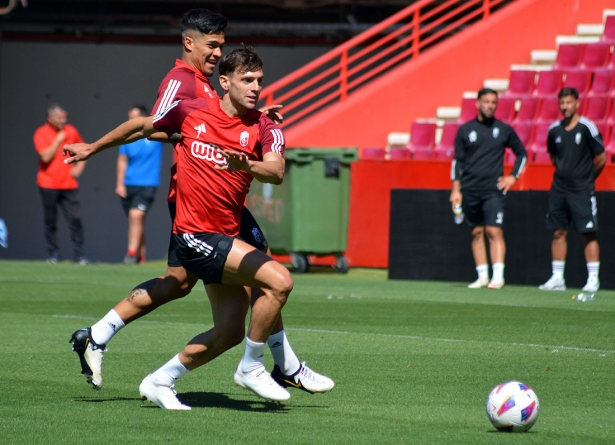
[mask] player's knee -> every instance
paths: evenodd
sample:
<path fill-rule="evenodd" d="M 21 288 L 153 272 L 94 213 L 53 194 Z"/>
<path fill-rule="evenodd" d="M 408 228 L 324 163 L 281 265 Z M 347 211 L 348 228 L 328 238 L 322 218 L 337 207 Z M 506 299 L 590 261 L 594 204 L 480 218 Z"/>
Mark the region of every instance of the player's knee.
<path fill-rule="evenodd" d="M 272 286 L 272 290 L 276 298 L 284 304 L 286 301 L 294 286 L 294 282 L 290 273 L 286 268 L 284 268 L 277 272 L 273 281 Z"/>

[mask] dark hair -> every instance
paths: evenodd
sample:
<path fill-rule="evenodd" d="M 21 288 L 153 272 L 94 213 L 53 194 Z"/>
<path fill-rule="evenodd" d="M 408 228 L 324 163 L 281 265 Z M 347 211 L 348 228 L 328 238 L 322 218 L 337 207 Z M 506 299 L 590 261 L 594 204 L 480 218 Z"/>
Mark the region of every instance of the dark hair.
<path fill-rule="evenodd" d="M 221 15 L 202 8 L 195 8 L 186 12 L 182 18 L 181 25 L 181 32 L 183 37 L 185 37 L 186 33 L 191 30 L 197 31 L 203 34 L 223 34 L 227 25 L 227 19 Z"/>
<path fill-rule="evenodd" d="M 490 94 L 495 94 L 497 98 L 497 92 L 494 90 L 490 88 L 483 88 L 478 91 L 477 99 L 480 99 L 483 95 Z"/>
<path fill-rule="evenodd" d="M 219 64 L 219 75 L 229 75 L 233 73 L 238 69 L 243 72 L 262 70 L 263 62 L 255 50 L 250 46 L 246 46 L 242 44 L 243 46 L 230 52 L 222 58 Z"/>
<path fill-rule="evenodd" d="M 573 96 L 577 101 L 579 97 L 578 89 L 570 87 L 565 87 L 560 90 L 558 94 L 558 99 L 561 99 L 562 97 L 569 96 Z"/>
<path fill-rule="evenodd" d="M 135 109 L 139 111 L 139 116 L 143 117 L 147 117 L 149 114 L 146 107 L 144 105 L 138 104 L 130 108 L 129 111 Z"/>
<path fill-rule="evenodd" d="M 66 111 L 62 106 L 57 103 L 50 103 L 47 108 L 47 111 L 48 115 L 57 110 L 66 112 Z"/>

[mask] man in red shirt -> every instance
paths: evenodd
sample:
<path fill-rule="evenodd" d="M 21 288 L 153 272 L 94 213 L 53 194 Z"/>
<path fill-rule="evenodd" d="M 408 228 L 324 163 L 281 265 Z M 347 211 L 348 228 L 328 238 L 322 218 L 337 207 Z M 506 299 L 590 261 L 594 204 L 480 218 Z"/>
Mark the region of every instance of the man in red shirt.
<path fill-rule="evenodd" d="M 197 281 L 197 277 L 183 268 L 177 257 L 175 241 L 171 236 L 168 255 L 168 267 L 164 276 L 153 279 L 139 285 L 100 320 L 91 327 L 78 330 L 71 337 L 73 349 L 79 355 L 82 371 L 95 390 L 102 386 L 102 360 L 106 345 L 119 330 L 129 323 L 170 301 L 183 297 L 189 293 Z M 154 112 L 162 110 L 176 100 L 202 98 L 209 103 L 218 104 L 219 100 L 208 79 L 214 72 L 215 66 L 222 55 L 227 18 L 204 9 L 194 9 L 187 12 L 182 19 L 182 31 L 183 47 L 182 58 L 167 75 L 160 85 Z M 311 393 L 328 391 L 330 384 L 298 359 L 286 337 L 283 321 L 280 315 L 267 342 L 272 353 L 275 365 L 272 374 L 281 385 L 301 389 Z M 217 344 L 221 353 L 239 343 L 233 326 L 222 323 L 225 319 L 217 310 L 227 315 L 231 310 L 228 304 L 221 306 L 212 301 L 214 312 L 214 329 L 219 337 Z M 269 254 L 267 241 L 250 212 L 244 207 L 241 214 L 240 237 L 249 244 Z M 171 168 L 172 176 L 169 193 L 169 208 L 173 220 L 175 214 L 175 165 Z M 264 111 L 280 119 L 276 111 L 279 106 L 273 106 Z M 233 308 L 237 315 L 246 310 L 242 304 Z M 152 134 L 152 138 L 168 138 L 164 133 Z M 259 295 L 256 290 L 252 296 L 253 303 Z M 229 316 L 233 320 L 237 320 L 236 316 Z"/>
<path fill-rule="evenodd" d="M 72 144 L 84 141 L 75 127 L 67 123 L 67 112 L 56 103 L 47 108 L 47 123 L 37 129 L 33 135 L 34 146 L 39 156 L 39 170 L 37 176 L 37 183 L 42 197 L 44 216 L 44 231 L 48 252 L 47 263 L 57 263 L 60 258 L 57 236 L 57 210 L 59 206 L 68 224 L 74 248 L 74 260 L 83 266 L 89 263 L 83 255 L 83 231 L 81 219 L 79 215 L 78 184 L 77 179 L 84 170 L 85 164 L 66 165 L 63 161 L 62 148 L 65 144 Z"/>
<path fill-rule="evenodd" d="M 203 279 L 212 306 L 215 328 L 192 339 L 184 351 L 142 382 L 141 394 L 161 407 L 171 409 L 190 409 L 178 401 L 172 389 L 173 381 L 190 370 L 208 362 L 242 340 L 249 298 L 243 286 L 261 289 L 262 293 L 254 302 L 245 355 L 235 374 L 235 383 L 267 399 L 286 400 L 291 396 L 263 369 L 262 352 L 292 286 L 292 280 L 286 268 L 239 238 L 242 208 L 252 177 L 262 182 L 280 183 L 284 172 L 283 148 L 284 142 L 281 130 L 270 120 L 254 109 L 259 96 L 263 74 L 261 61 L 252 49 L 244 48 L 233 52 L 224 58 L 221 67 L 221 83 L 226 92 L 220 104 L 203 99 L 175 102 L 161 115 L 129 121 L 94 144 L 66 147 L 74 155 L 67 163 L 85 159 L 93 153 L 138 137 L 147 137 L 162 129 L 168 136 L 180 132 L 184 140 L 175 147 L 178 154 L 177 189 L 177 212 L 173 228 L 174 248 L 181 265 L 197 278 Z M 312 371 L 302 362 L 293 375 L 282 375 L 281 367 L 276 364 L 273 374 L 281 385 L 304 389 L 310 392 L 326 392 L 334 387 L 333 381 Z M 314 391 L 305 383 L 314 385 Z"/>

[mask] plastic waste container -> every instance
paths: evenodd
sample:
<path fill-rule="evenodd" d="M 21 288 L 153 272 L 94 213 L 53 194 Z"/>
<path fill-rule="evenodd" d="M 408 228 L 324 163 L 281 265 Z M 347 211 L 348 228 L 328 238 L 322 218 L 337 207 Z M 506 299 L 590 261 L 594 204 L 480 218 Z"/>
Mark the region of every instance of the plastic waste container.
<path fill-rule="evenodd" d="M 280 185 L 264 184 L 253 180 L 248 199 L 248 207 L 255 217 L 265 235 L 273 254 L 289 254 L 295 272 L 302 273 L 309 270 L 308 255 L 336 255 L 336 267 L 339 272 L 344 273 L 349 269 L 344 253 L 347 247 L 350 170 L 351 162 L 358 160 L 358 150 L 354 148 L 298 148 L 285 150 L 286 168 L 284 182 Z"/>

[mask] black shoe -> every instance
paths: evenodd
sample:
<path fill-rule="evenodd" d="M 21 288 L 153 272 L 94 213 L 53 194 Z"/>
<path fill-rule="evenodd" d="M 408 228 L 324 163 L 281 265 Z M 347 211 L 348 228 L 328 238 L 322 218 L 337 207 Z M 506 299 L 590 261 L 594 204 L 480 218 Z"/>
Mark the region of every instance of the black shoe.
<path fill-rule="evenodd" d="M 60 258 L 58 253 L 53 253 L 55 254 L 51 254 L 46 260 L 47 263 L 52 264 L 56 264 L 59 262 Z"/>
<path fill-rule="evenodd" d="M 126 264 L 131 264 L 129 265 L 137 264 L 139 263 L 139 259 L 134 255 L 126 254 L 123 261 L 125 265 Z"/>
<path fill-rule="evenodd" d="M 91 328 L 84 328 L 74 332 L 69 341 L 73 345 L 71 349 L 78 354 L 82 370 L 81 373 L 86 375 L 87 382 L 92 385 L 95 390 L 102 388 L 102 374 L 101 376 L 102 360 L 106 346 L 96 344 L 91 337 Z M 92 366 L 95 368 L 93 372 Z"/>

